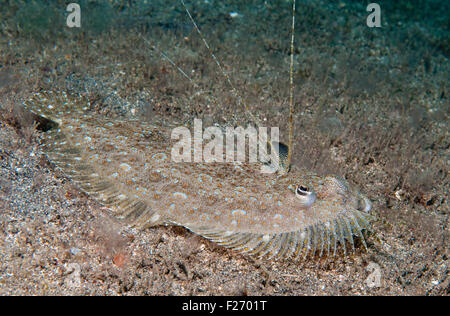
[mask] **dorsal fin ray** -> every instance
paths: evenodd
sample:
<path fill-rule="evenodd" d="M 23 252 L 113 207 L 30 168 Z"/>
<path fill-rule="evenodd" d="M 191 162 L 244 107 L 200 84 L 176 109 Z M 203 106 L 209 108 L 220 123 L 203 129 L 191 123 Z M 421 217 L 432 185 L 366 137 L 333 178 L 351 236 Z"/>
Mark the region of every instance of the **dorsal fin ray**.
<path fill-rule="evenodd" d="M 204 237 L 218 244 L 244 254 L 248 254 L 260 257 L 271 258 L 308 257 L 312 257 L 317 254 L 321 258 L 325 253 L 329 256 L 331 255 L 330 246 L 333 240 L 335 249 L 333 256 L 336 252 L 338 242 L 345 255 L 349 250 L 354 253 L 353 238 L 358 236 L 365 245 L 363 230 L 371 230 L 368 222 L 372 216 L 356 211 L 348 214 L 342 215 L 335 219 L 334 223 L 325 224 L 319 223 L 306 227 L 302 230 L 287 232 L 268 234 L 263 234 L 247 232 L 236 232 L 191 224 L 184 225 L 180 223 L 172 223 L 186 227 L 191 231 Z M 351 243 L 351 247 L 348 249 L 346 243 Z"/>

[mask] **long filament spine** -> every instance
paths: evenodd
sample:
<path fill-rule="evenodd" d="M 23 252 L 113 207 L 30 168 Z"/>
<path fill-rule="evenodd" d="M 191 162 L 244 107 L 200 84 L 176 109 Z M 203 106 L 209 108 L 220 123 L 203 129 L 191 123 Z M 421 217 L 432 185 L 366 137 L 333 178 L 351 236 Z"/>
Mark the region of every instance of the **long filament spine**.
<path fill-rule="evenodd" d="M 289 138 L 288 155 L 286 165 L 287 171 L 290 165 L 293 149 L 293 137 L 294 137 L 293 133 L 294 129 L 293 125 L 294 107 L 294 86 L 293 82 L 294 62 L 294 43 L 295 21 L 295 10 L 296 2 L 297 1 L 293 0 L 292 19 L 292 33 L 291 37 L 290 58 L 290 103 L 289 126 Z"/>

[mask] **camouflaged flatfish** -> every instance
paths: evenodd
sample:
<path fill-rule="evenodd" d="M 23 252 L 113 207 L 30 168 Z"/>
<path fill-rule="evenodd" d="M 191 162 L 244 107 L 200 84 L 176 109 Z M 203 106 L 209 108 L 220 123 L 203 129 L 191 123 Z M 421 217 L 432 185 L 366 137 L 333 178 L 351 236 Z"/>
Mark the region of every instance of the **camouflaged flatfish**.
<path fill-rule="evenodd" d="M 82 190 L 113 211 L 116 216 L 135 226 L 141 227 L 165 224 L 180 225 L 223 246 L 251 255 L 280 258 L 314 256 L 326 253 L 335 255 L 338 249 L 354 248 L 354 235 L 365 245 L 363 230 L 370 230 L 370 201 L 342 179 L 330 176 L 322 177 L 311 172 L 293 167 L 286 175 L 260 173 L 260 163 L 202 163 L 172 162 L 171 149 L 176 140 L 171 140 L 171 130 L 174 126 L 154 125 L 136 120 L 107 119 L 89 111 L 89 101 L 84 97 L 63 92 L 41 92 L 33 95 L 24 105 L 31 111 L 56 123 L 55 127 L 43 133 L 43 147 L 50 161 L 58 167 Z"/>

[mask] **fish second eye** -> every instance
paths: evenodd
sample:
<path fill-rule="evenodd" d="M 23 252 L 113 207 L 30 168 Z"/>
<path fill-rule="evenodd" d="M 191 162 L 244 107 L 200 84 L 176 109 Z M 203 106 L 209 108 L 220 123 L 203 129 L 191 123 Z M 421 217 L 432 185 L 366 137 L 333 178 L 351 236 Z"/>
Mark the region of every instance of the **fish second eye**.
<path fill-rule="evenodd" d="M 298 201 L 302 207 L 310 207 L 314 202 L 316 200 L 317 194 L 313 191 L 306 187 L 302 185 L 298 185 L 295 191 L 295 194 L 298 200 Z"/>

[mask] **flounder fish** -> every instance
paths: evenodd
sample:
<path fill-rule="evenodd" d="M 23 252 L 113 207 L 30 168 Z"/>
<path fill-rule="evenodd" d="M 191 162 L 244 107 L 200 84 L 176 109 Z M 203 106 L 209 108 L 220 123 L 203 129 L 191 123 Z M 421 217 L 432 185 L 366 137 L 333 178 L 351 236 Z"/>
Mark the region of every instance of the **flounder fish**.
<path fill-rule="evenodd" d="M 172 127 L 160 120 L 152 124 L 136 120 L 108 119 L 89 110 L 90 104 L 86 97 L 64 91 L 37 92 L 23 104 L 37 115 L 54 122 L 53 127 L 42 133 L 42 145 L 50 161 L 63 171 L 78 187 L 103 205 L 111 209 L 114 215 L 131 225 L 139 227 L 174 224 L 182 226 L 216 243 L 243 253 L 266 258 L 294 258 L 327 254 L 334 255 L 342 249 L 344 253 L 355 248 L 355 237 L 366 247 L 363 231 L 370 230 L 371 204 L 367 198 L 343 179 L 332 176 L 320 176 L 310 171 L 294 166 L 286 173 L 261 173 L 261 163 L 203 162 L 173 162 L 171 151 L 176 142 L 171 136 Z M 280 151 L 280 161 L 286 156 Z"/>

